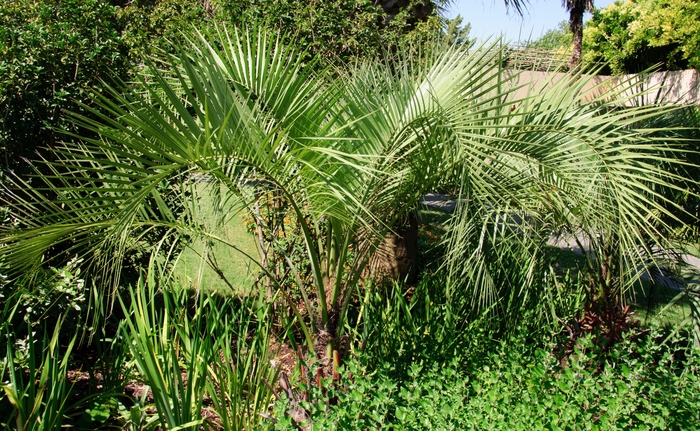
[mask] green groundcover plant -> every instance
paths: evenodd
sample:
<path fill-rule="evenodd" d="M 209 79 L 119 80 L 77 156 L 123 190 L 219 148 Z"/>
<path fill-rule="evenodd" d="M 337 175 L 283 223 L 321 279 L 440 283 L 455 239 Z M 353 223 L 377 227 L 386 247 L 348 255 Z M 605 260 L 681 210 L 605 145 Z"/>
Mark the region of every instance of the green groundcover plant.
<path fill-rule="evenodd" d="M 581 430 L 649 429 L 697 429 L 700 425 L 697 405 L 700 400 L 700 351 L 687 345 L 687 339 L 677 333 L 669 334 L 657 329 L 635 340 L 632 333 L 607 353 L 595 348 L 589 336 L 579 340 L 571 353 L 562 358 L 551 345 L 534 349 L 522 335 L 497 343 L 484 338 L 472 340 L 483 347 L 466 350 L 446 361 L 416 361 L 404 364 L 407 374 L 397 376 L 394 366 L 367 368 L 363 355 L 349 361 L 341 371 L 342 383 L 325 382 L 330 388 L 326 393 L 314 388 L 310 402 L 302 401 L 297 405 L 306 413 L 295 418 L 287 413 L 290 408 L 289 400 L 283 397 L 274 408 L 277 423 L 268 423 L 268 429 L 294 429 L 298 424 L 314 430 L 350 430 L 373 429 L 412 430 L 554 429 Z"/>

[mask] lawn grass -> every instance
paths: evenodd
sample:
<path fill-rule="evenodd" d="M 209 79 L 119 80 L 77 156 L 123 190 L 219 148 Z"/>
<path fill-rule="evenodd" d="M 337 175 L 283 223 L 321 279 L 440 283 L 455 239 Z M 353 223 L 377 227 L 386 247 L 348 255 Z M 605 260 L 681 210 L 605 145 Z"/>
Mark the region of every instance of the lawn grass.
<path fill-rule="evenodd" d="M 184 250 L 176 266 L 174 274 L 181 287 L 196 290 L 202 289 L 224 293 L 243 294 L 250 290 L 255 280 L 257 265 L 240 252 L 227 245 L 217 241 L 208 241 L 202 238 L 195 238 Z M 254 236 L 247 232 L 244 223 L 244 217 L 229 204 L 224 204 L 219 213 L 225 215 L 225 222 L 218 226 L 216 222 L 217 216 L 216 204 L 212 194 L 212 186 L 206 183 L 197 183 L 192 189 L 197 198 L 199 217 L 199 221 L 204 225 L 206 230 L 234 245 L 247 254 L 255 259 L 259 258 Z M 207 263 L 205 256 L 211 256 L 218 265 L 225 280 Z"/>
<path fill-rule="evenodd" d="M 663 327 L 668 326 L 677 326 L 684 321 L 691 317 L 691 307 L 689 298 L 684 295 L 678 295 L 682 293 L 680 290 L 659 284 L 654 285 L 648 280 L 642 280 L 635 288 L 633 299 L 629 305 L 634 312 L 636 317 L 643 326 L 648 326 L 654 323 Z"/>
<path fill-rule="evenodd" d="M 444 211 L 433 209 L 425 205 L 420 205 L 417 212 L 418 224 L 430 224 L 444 229 L 447 224 L 452 216 L 452 213 Z"/>

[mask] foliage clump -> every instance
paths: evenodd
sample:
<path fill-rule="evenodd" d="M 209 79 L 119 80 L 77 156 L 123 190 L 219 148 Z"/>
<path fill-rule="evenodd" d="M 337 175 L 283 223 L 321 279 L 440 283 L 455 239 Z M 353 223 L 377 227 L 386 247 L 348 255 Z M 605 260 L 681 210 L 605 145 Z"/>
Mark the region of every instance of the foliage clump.
<path fill-rule="evenodd" d="M 327 393 L 313 387 L 307 400 L 298 402 L 307 414 L 296 419 L 287 414 L 291 401 L 283 395 L 274 408 L 277 423 L 267 423 L 270 430 L 294 429 L 299 425 L 317 429 L 348 430 L 357 428 L 414 430 L 427 429 L 573 429 L 580 430 L 615 429 L 695 429 L 700 421 L 696 406 L 700 399 L 700 351 L 688 344 L 687 335 L 657 328 L 640 336 L 629 334 L 610 350 L 600 350 L 589 336 L 578 339 L 575 349 L 563 358 L 552 341 L 538 342 L 531 337 L 526 324 L 512 335 L 499 340 L 490 339 L 490 334 L 479 330 L 476 322 L 455 336 L 463 338 L 460 348 L 447 358 L 436 357 L 428 345 L 411 351 L 398 363 L 388 357 L 376 365 L 373 353 L 363 352 L 340 369 L 341 379 L 335 382 L 326 381 Z"/>
<path fill-rule="evenodd" d="M 117 7 L 103 0 L 18 0 L 2 2 L 0 6 L 0 146 L 4 156 L 2 163 L 6 170 L 25 166 L 21 157 L 34 158 L 33 153 L 41 147 L 50 147 L 60 139 L 57 135 L 58 130 L 76 131 L 75 127 L 64 114 L 64 110 L 86 113 L 84 105 L 92 105 L 92 91 L 101 87 L 103 80 L 110 81 L 110 76 L 125 77 L 127 66 L 127 49 L 121 37 L 121 26 L 115 18 Z"/>
<path fill-rule="evenodd" d="M 619 0 L 605 8 L 594 12 L 592 18 L 586 25 L 584 35 L 584 59 L 586 63 L 593 64 L 606 63 L 613 74 L 630 73 L 638 73 L 660 63 L 663 70 L 677 70 L 700 67 L 700 4 L 692 0 Z"/>
<path fill-rule="evenodd" d="M 408 46 L 423 44 L 440 32 L 444 24 L 434 3 L 413 1 L 404 6 L 385 9 L 371 0 L 337 0 L 311 3 L 295 1 L 241 1 L 227 0 L 193 1 L 172 0 L 115 2 L 99 0 L 13 0 L 0 3 L 0 149 L 4 154 L 3 167 L 24 173 L 26 165 L 22 158 L 33 159 L 35 151 L 54 146 L 61 138 L 61 131 L 84 133 L 65 114 L 65 110 L 88 115 L 88 108 L 93 106 L 92 92 L 104 92 L 103 83 L 128 82 L 135 78 L 145 59 L 159 55 L 172 48 L 172 42 L 183 42 L 194 28 L 205 34 L 214 34 L 217 27 L 227 25 L 255 27 L 285 33 L 312 58 L 321 59 L 322 66 L 363 59 L 381 52 L 391 53 Z"/>

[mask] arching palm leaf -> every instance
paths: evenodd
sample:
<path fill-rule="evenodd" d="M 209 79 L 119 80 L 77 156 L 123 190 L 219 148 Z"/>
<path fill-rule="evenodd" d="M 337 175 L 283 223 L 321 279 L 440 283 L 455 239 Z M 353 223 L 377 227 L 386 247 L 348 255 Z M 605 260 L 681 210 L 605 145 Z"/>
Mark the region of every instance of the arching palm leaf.
<path fill-rule="evenodd" d="M 300 60 L 305 57 L 267 34 L 221 31 L 215 44 L 195 35 L 177 55 L 150 67 L 140 83 L 124 95 L 115 90 L 107 98 L 96 94 L 100 107 L 93 120 L 76 116 L 77 123 L 98 133 L 100 138 L 65 143 L 44 166 L 38 179 L 47 185 L 8 195 L 22 228 L 3 232 L 1 256 L 16 275 L 31 270 L 54 245 L 63 243 L 69 253 L 81 252 L 117 284 L 122 258 L 130 242 L 157 233 L 155 248 L 170 256 L 173 238 L 186 233 L 237 248 L 200 220 L 192 174 L 205 174 L 212 180 L 204 184 L 215 198 L 219 223 L 232 223 L 238 210 L 254 213 L 260 198 L 269 192 L 283 200 L 298 222 L 311 273 L 310 287 L 296 274 L 307 315 L 295 315 L 311 345 L 313 332 L 342 330 L 345 310 L 368 261 L 386 233 L 447 173 L 462 172 L 472 214 L 498 226 L 498 219 L 517 211 L 533 220 L 537 235 L 558 226 L 590 234 L 614 232 L 627 269 L 647 256 L 638 247 L 650 237 L 659 242 L 665 228 L 657 187 L 672 186 L 673 176 L 656 167 L 658 162 L 675 163 L 671 146 L 650 141 L 654 131 L 632 129 L 636 120 L 664 112 L 666 108 L 617 109 L 613 100 L 622 92 L 614 89 L 592 102 L 581 102 L 582 81 L 563 81 L 541 93 L 517 99 L 513 73 L 501 71 L 495 46 L 448 50 L 428 58 L 410 58 L 395 64 L 367 63 L 348 71 L 317 71 Z M 485 307 L 499 296 L 483 264 L 485 254 L 460 241 L 472 239 L 473 235 L 455 235 L 451 253 L 452 275 L 466 281 L 467 290 Z M 278 276 L 263 264 L 262 269 L 283 296 L 292 294 Z M 281 257 L 288 274 L 297 271 L 291 260 Z M 466 272 L 461 270 L 462 253 L 468 253 Z"/>

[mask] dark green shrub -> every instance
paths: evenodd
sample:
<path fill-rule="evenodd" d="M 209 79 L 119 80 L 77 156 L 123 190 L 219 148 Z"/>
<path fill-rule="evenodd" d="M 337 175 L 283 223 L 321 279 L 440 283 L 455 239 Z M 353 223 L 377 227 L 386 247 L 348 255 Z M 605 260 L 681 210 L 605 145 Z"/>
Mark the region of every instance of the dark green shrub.
<path fill-rule="evenodd" d="M 58 139 L 57 130 L 73 130 L 72 126 L 63 110 L 86 113 L 80 104 L 90 104 L 90 92 L 100 88 L 102 81 L 114 75 L 126 77 L 125 47 L 122 42 L 120 28 L 115 16 L 116 7 L 103 0 L 13 0 L 0 3 L 0 144 L 4 153 L 3 167 L 13 169 L 23 165 L 21 157 L 32 157 L 32 153 L 41 147 L 52 146 Z"/>

